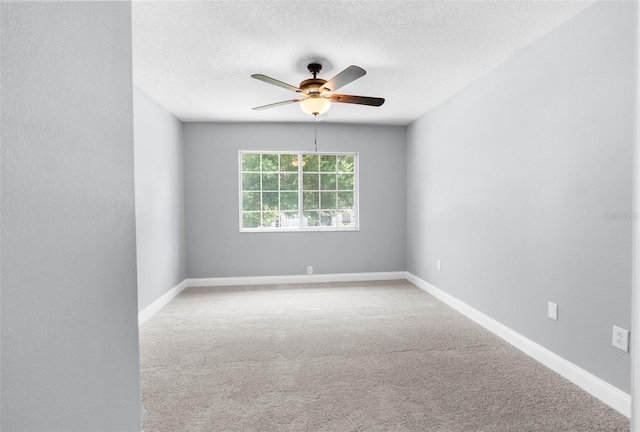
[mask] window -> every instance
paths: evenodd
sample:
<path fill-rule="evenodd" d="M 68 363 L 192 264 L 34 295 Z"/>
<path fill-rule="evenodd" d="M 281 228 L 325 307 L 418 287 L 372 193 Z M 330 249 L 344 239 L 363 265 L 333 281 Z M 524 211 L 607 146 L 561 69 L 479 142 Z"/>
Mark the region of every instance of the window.
<path fill-rule="evenodd" d="M 358 230 L 358 153 L 261 153 L 240 151 L 239 156 L 240 178 L 240 231 L 317 231 Z"/>

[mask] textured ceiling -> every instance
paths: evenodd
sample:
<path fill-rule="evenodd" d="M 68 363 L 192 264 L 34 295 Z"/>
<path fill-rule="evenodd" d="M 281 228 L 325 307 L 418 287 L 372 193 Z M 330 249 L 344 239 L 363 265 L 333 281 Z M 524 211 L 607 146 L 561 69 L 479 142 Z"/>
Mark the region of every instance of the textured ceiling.
<path fill-rule="evenodd" d="M 385 104 L 379 108 L 334 103 L 328 113 L 330 122 L 365 123 L 406 125 L 503 62 L 518 51 L 588 6 L 594 1 L 518 1 L 402 1 L 398 0 L 256 1 L 134 1 L 132 6 L 134 83 L 183 121 L 309 121 L 313 119 L 294 104 L 253 112 L 252 107 L 295 98 L 296 93 L 252 79 L 250 74 L 261 73 L 296 86 L 303 80 L 312 77 L 305 68 L 309 62 L 318 61 L 325 67 L 319 76 L 327 80 L 351 64 L 357 65 L 367 70 L 367 75 L 340 89 L 337 93 L 387 98 Z"/>

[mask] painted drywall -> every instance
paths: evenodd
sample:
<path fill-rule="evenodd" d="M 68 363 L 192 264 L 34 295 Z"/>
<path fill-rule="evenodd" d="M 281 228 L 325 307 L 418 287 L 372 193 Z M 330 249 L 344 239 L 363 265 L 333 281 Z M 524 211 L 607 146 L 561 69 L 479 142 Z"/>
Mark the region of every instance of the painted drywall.
<path fill-rule="evenodd" d="M 640 346 L 640 228 L 637 218 L 633 225 L 633 289 L 631 310 L 632 320 L 631 337 L 630 344 L 632 348 L 631 385 L 631 431 L 640 430 L 640 353 L 635 347 Z M 635 87 L 635 138 L 633 167 L 634 171 L 633 192 L 634 212 L 640 215 L 640 132 L 639 128 L 640 122 L 640 46 L 640 7 L 636 7 L 635 18 L 636 31 L 635 46 L 635 74 L 636 78 Z"/>
<path fill-rule="evenodd" d="M 536 42 L 408 127 L 407 136 L 408 271 L 423 279 L 622 390 L 629 393 L 630 355 L 611 346 L 613 324 L 630 329 L 632 218 L 632 179 L 634 59 L 634 4 L 630 2 L 599 2 Z M 547 302 L 558 303 L 558 322 L 547 318 Z M 441 262 L 441 271 L 435 269 L 438 258 Z"/>
<path fill-rule="evenodd" d="M 314 152 L 314 123 L 303 124 L 184 123 L 185 158 L 185 215 L 187 231 L 187 274 L 189 278 L 292 275 L 306 274 L 308 266 L 313 266 L 316 274 L 398 271 L 406 269 L 405 132 L 405 127 L 348 125 L 319 122 L 317 132 L 318 152 L 359 152 L 360 206 L 360 231 L 353 232 L 239 233 L 238 150 L 291 151 Z"/>
<path fill-rule="evenodd" d="M 138 309 L 142 310 L 183 281 L 186 275 L 184 204 L 184 172 L 183 131 L 182 122 L 134 85 L 134 128 L 135 174 L 136 231 L 138 291 Z"/>
<path fill-rule="evenodd" d="M 1 391 L 2 431 L 140 431 L 140 417 L 135 240 L 131 28 L 131 4 L 127 2 L 2 2 L 1 50 L 2 154 L 1 163 L 1 271 L 2 301 L 1 308 L 2 386 Z"/>

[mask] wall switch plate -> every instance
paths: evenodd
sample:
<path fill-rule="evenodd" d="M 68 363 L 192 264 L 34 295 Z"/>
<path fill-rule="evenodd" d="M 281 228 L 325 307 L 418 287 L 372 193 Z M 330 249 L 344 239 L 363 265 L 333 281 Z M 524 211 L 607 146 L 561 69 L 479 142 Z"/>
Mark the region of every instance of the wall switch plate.
<path fill-rule="evenodd" d="M 439 259 L 438 259 L 436 263 L 437 269 L 439 272 L 441 269 L 441 263 Z"/>
<path fill-rule="evenodd" d="M 308 275 L 312 275 L 313 273 L 313 266 L 308 266 L 307 269 L 307 273 Z"/>
<path fill-rule="evenodd" d="M 622 351 L 629 352 L 629 331 L 621 328 L 614 325 L 613 328 L 613 334 L 612 345 L 617 348 L 621 349 Z"/>
<path fill-rule="evenodd" d="M 558 305 L 552 302 L 548 302 L 548 317 L 554 320 L 558 320 Z"/>

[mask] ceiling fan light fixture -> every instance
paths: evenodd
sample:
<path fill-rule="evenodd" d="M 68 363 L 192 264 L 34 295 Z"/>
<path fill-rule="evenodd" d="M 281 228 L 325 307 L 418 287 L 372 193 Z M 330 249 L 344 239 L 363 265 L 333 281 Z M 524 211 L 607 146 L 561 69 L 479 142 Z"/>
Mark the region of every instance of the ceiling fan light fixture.
<path fill-rule="evenodd" d="M 304 112 L 311 115 L 319 115 L 324 113 L 328 111 L 330 107 L 331 103 L 328 99 L 319 95 L 312 95 L 299 102 L 301 110 Z"/>
<path fill-rule="evenodd" d="M 328 81 L 316 76 L 323 67 L 317 63 L 308 64 L 308 69 L 314 77 L 302 81 L 298 87 L 280 81 L 262 74 L 252 74 L 252 78 L 304 95 L 303 99 L 293 99 L 256 107 L 252 110 L 261 110 L 299 102 L 301 109 L 304 113 L 317 117 L 327 112 L 333 102 L 345 104 L 354 104 L 378 107 L 384 103 L 384 98 L 371 97 L 335 94 L 334 91 L 358 79 L 366 74 L 365 70 L 355 65 L 351 65 Z"/>

